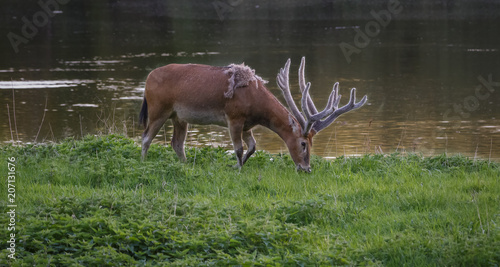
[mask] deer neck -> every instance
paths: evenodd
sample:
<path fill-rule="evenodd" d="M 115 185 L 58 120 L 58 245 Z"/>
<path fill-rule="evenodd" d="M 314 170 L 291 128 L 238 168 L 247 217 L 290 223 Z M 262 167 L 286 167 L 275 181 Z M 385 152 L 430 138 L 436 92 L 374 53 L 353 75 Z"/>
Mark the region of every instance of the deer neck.
<path fill-rule="evenodd" d="M 261 125 L 271 130 L 280 136 L 287 145 L 290 140 L 295 138 L 292 126 L 289 119 L 294 117 L 275 97 L 271 95 L 271 97 L 267 99 L 266 103 L 262 103 L 261 118 Z M 298 122 L 295 123 L 298 125 Z"/>

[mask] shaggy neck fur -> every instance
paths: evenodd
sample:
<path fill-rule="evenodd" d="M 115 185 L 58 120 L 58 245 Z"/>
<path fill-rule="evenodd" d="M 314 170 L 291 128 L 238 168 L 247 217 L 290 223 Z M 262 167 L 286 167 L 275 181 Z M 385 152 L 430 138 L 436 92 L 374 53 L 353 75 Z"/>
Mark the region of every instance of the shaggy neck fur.
<path fill-rule="evenodd" d="M 228 90 L 223 94 L 227 98 L 232 98 L 234 94 L 234 90 L 240 87 L 244 87 L 248 86 L 252 82 L 262 81 L 265 85 L 268 81 L 263 80 L 261 77 L 255 74 L 255 70 L 250 68 L 251 67 L 245 66 L 243 62 L 242 64 L 230 64 L 224 72 L 226 74 L 230 75 L 229 81 Z"/>

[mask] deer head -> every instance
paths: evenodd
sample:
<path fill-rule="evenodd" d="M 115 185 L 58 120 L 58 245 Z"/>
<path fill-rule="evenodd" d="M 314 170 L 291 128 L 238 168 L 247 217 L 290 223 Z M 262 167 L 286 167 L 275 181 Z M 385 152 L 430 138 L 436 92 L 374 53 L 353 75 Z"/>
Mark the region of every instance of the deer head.
<path fill-rule="evenodd" d="M 339 109 L 338 107 L 341 97 L 338 93 L 339 82 L 334 84 L 333 89 L 328 99 L 326 106 L 322 111 L 318 111 L 310 96 L 309 91 L 311 86 L 310 82 L 305 82 L 304 74 L 305 64 L 305 57 L 302 57 L 301 63 L 299 68 L 298 77 L 300 90 L 302 94 L 301 101 L 302 113 L 297 107 L 291 95 L 289 84 L 289 70 L 291 61 L 289 58 L 284 66 L 277 75 L 277 83 L 281 90 L 288 106 L 298 124 L 294 126 L 295 122 L 291 122 L 294 133 L 296 130 L 299 136 L 296 141 L 297 144 L 288 144 L 290 149 L 303 150 L 296 153 L 291 153 L 293 159 L 299 169 L 310 171 L 309 163 L 310 149 L 312 145 L 312 139 L 316 134 L 330 125 L 341 115 L 362 106 L 366 103 L 367 99 L 366 94 L 360 101 L 356 103 L 356 89 L 352 87 L 349 103 Z M 302 166 L 299 162 L 304 162 L 306 166 Z"/>

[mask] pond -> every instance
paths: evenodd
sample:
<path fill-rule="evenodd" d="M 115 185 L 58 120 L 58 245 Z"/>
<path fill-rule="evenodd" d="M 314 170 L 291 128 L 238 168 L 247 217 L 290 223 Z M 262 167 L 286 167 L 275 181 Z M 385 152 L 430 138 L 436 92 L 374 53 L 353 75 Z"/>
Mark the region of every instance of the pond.
<path fill-rule="evenodd" d="M 269 81 L 267 88 L 283 102 L 282 94 L 276 84 L 276 75 L 289 57 L 292 61 L 290 83 L 296 100 L 301 99 L 296 76 L 301 56 L 306 56 L 305 78 L 312 83 L 311 94 L 318 107 L 323 108 L 335 82 L 340 82 L 341 105 L 347 104 L 350 88 L 357 88 L 358 101 L 364 95 L 368 96 L 368 103 L 359 109 L 343 115 L 314 138 L 313 153 L 328 158 L 376 153 L 415 152 L 430 155 L 449 153 L 500 161 L 500 37 L 496 32 L 499 25 L 497 5 L 491 4 L 490 11 L 477 8 L 429 6 L 419 8 L 403 5 L 392 11 L 382 0 L 368 6 L 337 6 L 335 1 L 314 1 L 294 2 L 285 8 L 262 1 L 215 1 L 197 5 L 165 3 L 161 0 L 138 3 L 130 1 L 93 1 L 82 3 L 60 0 L 57 7 L 51 6 L 44 17 L 39 12 L 47 12 L 35 3 L 15 6 L 4 11 L 1 28 L 6 36 L 1 44 L 0 81 L 0 141 L 49 142 L 72 136 L 78 138 L 85 134 L 120 133 L 139 139 L 143 129 L 138 124 L 138 116 L 144 92 L 145 78 L 154 68 L 172 63 L 197 63 L 221 66 L 243 62 L 255 69 L 258 75 Z M 190 125 L 187 146 L 221 146 L 232 148 L 227 129 L 214 126 Z M 273 153 L 288 152 L 280 138 L 268 129 L 258 127 L 254 130 L 258 148 Z M 155 141 L 169 144 L 173 126 L 168 122 Z"/>

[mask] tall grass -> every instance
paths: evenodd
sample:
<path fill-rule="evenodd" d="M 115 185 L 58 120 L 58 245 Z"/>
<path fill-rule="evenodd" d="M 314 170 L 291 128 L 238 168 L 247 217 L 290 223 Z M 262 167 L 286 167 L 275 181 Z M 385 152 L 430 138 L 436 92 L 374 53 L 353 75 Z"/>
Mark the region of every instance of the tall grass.
<path fill-rule="evenodd" d="M 500 262 L 500 164 L 456 156 L 422 157 L 418 155 L 368 155 L 357 158 L 339 158 L 333 161 L 312 157 L 312 174 L 297 173 L 289 155 L 273 155 L 260 151 L 250 159 L 240 172 L 231 167 L 237 161 L 222 148 L 188 148 L 187 153 L 188 163 L 180 163 L 171 148 L 152 144 L 146 161 L 140 161 L 140 148 L 133 140 L 117 135 L 95 136 L 87 136 L 81 140 L 67 139 L 58 143 L 41 145 L 1 146 L 2 163 L 0 173 L 7 174 L 6 157 L 16 157 L 18 205 L 17 260 L 7 262 L 7 250 L 0 250 L 0 261 L 12 266 L 31 265 L 82 266 L 152 265 L 156 264 L 189 266 L 220 265 L 288 265 L 310 266 L 335 265 L 434 266 L 497 266 Z M 9 218 L 0 215 L 1 240 L 6 240 L 8 232 L 4 229 Z M 1 179 L 0 189 L 6 193 L 6 179 Z M 1 197 L 1 207 L 7 207 L 6 197 Z"/>

